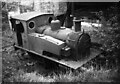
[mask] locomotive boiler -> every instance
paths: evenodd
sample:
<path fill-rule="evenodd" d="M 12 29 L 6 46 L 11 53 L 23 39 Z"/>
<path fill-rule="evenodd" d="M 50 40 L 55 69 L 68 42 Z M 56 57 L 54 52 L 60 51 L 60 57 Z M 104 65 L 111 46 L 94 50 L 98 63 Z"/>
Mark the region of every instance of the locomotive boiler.
<path fill-rule="evenodd" d="M 12 29 L 14 33 L 14 38 L 15 44 L 14 46 L 18 48 L 22 49 L 28 52 L 31 52 L 38 55 L 42 57 L 58 63 L 72 68 L 75 69 L 76 69 L 84 64 L 91 59 L 98 55 L 97 51 L 95 49 L 91 49 L 91 39 L 89 35 L 87 33 L 80 31 L 81 26 L 80 24 L 80 20 L 74 20 L 73 23 L 73 28 L 68 28 L 61 26 L 61 24 L 60 20 L 56 19 L 54 19 L 54 15 L 52 14 L 43 13 L 37 12 L 27 12 L 29 13 L 24 13 L 19 15 L 13 16 L 10 20 L 12 24 Z"/>

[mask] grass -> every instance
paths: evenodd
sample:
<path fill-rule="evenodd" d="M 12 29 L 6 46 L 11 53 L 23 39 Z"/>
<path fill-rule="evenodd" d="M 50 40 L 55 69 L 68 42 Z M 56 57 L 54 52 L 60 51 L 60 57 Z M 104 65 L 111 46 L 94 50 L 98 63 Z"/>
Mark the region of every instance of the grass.
<path fill-rule="evenodd" d="M 21 73 L 20 71 L 20 75 L 17 75 L 13 77 L 14 80 L 18 82 L 18 81 L 21 82 L 54 82 L 54 79 L 53 79 L 48 76 L 49 77 L 44 77 L 43 75 L 39 74 L 36 73 L 38 72 L 27 73 L 21 74 Z"/>
<path fill-rule="evenodd" d="M 71 71 L 67 71 L 67 72 L 63 74 L 62 72 L 58 74 L 56 74 L 53 72 L 54 74 L 52 76 L 48 75 L 49 76 L 43 76 L 42 74 L 38 74 L 36 71 L 29 73 L 24 72 L 23 70 L 19 70 L 17 75 L 14 76 L 10 78 L 11 82 L 16 82 L 14 81 L 21 82 L 113 82 L 112 78 L 116 76 L 117 72 L 117 69 L 116 71 L 108 70 L 100 69 L 102 70 L 94 70 L 90 69 L 92 70 L 88 70 L 82 73 L 81 72 L 77 72 L 77 74 L 75 74 L 75 73 Z"/>

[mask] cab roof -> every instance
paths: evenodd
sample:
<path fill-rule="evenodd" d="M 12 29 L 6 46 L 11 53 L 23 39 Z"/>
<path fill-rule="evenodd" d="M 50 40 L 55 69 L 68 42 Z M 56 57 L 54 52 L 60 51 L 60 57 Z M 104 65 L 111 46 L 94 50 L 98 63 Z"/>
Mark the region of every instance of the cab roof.
<path fill-rule="evenodd" d="M 47 14 L 52 15 L 54 14 L 50 13 L 47 13 L 35 12 L 26 12 L 28 13 L 24 13 L 17 15 L 11 17 L 15 19 L 27 21 L 35 17 L 42 15 L 47 15 L 45 14 L 49 15 Z"/>

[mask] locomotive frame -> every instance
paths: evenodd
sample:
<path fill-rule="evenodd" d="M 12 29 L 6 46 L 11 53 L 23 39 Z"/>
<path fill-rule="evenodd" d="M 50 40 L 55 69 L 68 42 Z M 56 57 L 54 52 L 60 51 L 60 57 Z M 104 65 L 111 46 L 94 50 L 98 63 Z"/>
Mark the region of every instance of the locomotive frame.
<path fill-rule="evenodd" d="M 76 61 L 76 60 L 69 59 L 65 58 L 60 58 L 60 59 L 58 58 L 60 54 L 59 53 L 60 49 L 62 48 L 65 43 L 65 42 L 58 40 L 50 36 L 43 34 L 39 34 L 35 32 L 36 30 L 36 28 L 38 28 L 44 25 L 50 25 L 51 18 L 54 18 L 54 16 L 55 15 L 51 14 L 36 12 L 27 12 L 29 13 L 24 13 L 19 15 L 13 16 L 11 20 L 10 18 L 12 25 L 12 29 L 14 33 L 14 37 L 15 45 L 14 45 L 15 47 L 26 51 L 29 52 L 39 55 L 39 56 L 44 58 L 58 63 L 65 66 L 69 67 L 73 69 L 77 69 L 82 66 L 82 65 L 86 63 L 100 54 L 100 51 L 96 50 L 97 49 L 90 48 L 90 52 L 89 56 L 86 56 L 86 57 Z M 58 57 L 48 56 L 44 54 L 43 53 L 43 52 L 45 49 L 54 53 L 58 54 Z M 56 50 L 51 50 L 54 49 Z M 62 26 L 61 28 L 63 28 Z"/>

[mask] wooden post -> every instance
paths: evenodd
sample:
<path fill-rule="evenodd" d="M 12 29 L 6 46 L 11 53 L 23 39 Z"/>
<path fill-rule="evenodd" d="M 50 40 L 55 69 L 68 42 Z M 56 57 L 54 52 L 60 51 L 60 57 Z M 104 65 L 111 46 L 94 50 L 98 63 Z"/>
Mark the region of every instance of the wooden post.
<path fill-rule="evenodd" d="M 81 20 L 77 20 L 75 16 L 73 22 L 73 23 L 75 31 L 78 32 L 76 31 L 81 31 Z"/>

